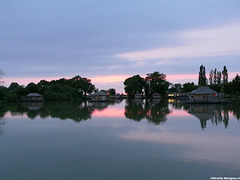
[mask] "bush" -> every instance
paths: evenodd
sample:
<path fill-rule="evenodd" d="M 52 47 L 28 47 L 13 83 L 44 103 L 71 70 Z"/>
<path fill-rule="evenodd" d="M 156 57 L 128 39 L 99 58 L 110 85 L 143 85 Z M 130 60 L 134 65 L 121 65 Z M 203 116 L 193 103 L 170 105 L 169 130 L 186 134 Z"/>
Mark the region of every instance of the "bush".
<path fill-rule="evenodd" d="M 56 100 L 58 99 L 57 94 L 51 91 L 47 90 L 48 91 L 45 91 L 43 95 L 45 100 L 47 101 L 51 101 Z"/>
<path fill-rule="evenodd" d="M 7 93 L 6 100 L 11 102 L 16 101 L 17 101 L 17 96 L 15 94 L 9 93 L 8 95 Z"/>

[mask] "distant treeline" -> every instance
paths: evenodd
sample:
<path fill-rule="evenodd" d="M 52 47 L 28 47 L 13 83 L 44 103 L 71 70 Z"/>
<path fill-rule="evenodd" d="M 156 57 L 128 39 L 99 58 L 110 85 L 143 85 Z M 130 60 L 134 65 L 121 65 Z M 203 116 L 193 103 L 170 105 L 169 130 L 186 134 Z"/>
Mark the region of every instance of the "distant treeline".
<path fill-rule="evenodd" d="M 151 97 L 155 93 L 159 93 L 164 97 L 167 91 L 174 92 L 190 92 L 200 86 L 208 86 L 212 89 L 219 93 L 224 93 L 229 95 L 238 96 L 240 95 L 240 78 L 238 75 L 229 82 L 228 79 L 228 72 L 226 66 L 224 66 L 222 71 L 217 71 L 217 69 L 211 70 L 209 74 L 209 78 L 207 80 L 205 67 L 201 64 L 200 68 L 198 81 L 198 85 L 193 82 L 189 82 L 182 84 L 179 83 L 173 84 L 167 81 L 167 77 L 165 74 L 157 72 L 146 74 L 148 75 L 144 78 L 139 75 L 135 75 L 126 79 L 124 82 L 125 88 L 124 86 L 125 91 L 130 97 L 137 93 L 144 94 L 148 97 Z"/>
<path fill-rule="evenodd" d="M 222 71 L 218 71 L 216 68 L 211 70 L 210 71 L 209 75 L 209 79 L 207 79 L 206 74 L 205 66 L 201 65 L 200 68 L 198 81 L 198 85 L 201 86 L 203 86 L 210 85 L 208 86 L 218 92 L 221 92 L 227 94 L 235 95 L 239 96 L 240 90 L 240 78 L 238 74 L 229 82 L 228 79 L 228 71 L 226 67 L 227 66 L 224 66 Z"/>
<path fill-rule="evenodd" d="M 0 86 L 0 100 L 5 101 L 18 101 L 24 99 L 28 93 L 38 93 L 44 96 L 44 99 L 48 101 L 51 100 L 62 100 L 81 99 L 85 97 L 87 93 L 91 93 L 96 90 L 95 86 L 92 84 L 90 79 L 78 76 L 76 76 L 70 79 L 66 79 L 62 78 L 63 79 L 49 81 L 43 80 L 36 84 L 32 82 L 30 83 L 25 87 L 15 82 L 12 82 L 8 88 L 6 87 Z"/>
<path fill-rule="evenodd" d="M 199 86 L 204 86 L 208 85 L 212 89 L 220 93 L 223 93 L 235 96 L 239 96 L 240 90 L 240 78 L 238 75 L 229 82 L 228 79 L 228 72 L 226 66 L 224 66 L 222 71 L 217 71 L 217 69 L 211 70 L 209 74 L 209 79 L 207 79 L 205 67 L 201 64 L 200 68 L 198 81 L 198 85 L 194 84 L 193 82 L 189 82 L 182 84 L 179 83 L 173 84 L 167 81 L 167 77 L 165 74 L 157 72 L 150 73 L 144 78 L 139 75 L 135 75 L 126 79 L 124 82 L 124 90 L 128 95 L 130 99 L 133 95 L 138 93 L 146 95 L 146 97 L 151 97 L 155 93 L 159 93 L 163 97 L 165 96 L 167 91 L 174 92 L 190 92 L 195 89 Z M 85 98 L 87 94 L 90 94 L 99 90 L 91 83 L 91 79 L 79 76 L 74 77 L 70 79 L 61 78 L 63 79 L 49 81 L 43 80 L 36 84 L 32 82 L 25 87 L 15 82 L 12 82 L 9 87 L 0 86 L 0 101 L 18 101 L 24 99 L 28 93 L 38 93 L 44 96 L 44 100 L 48 101 L 55 100 L 75 100 Z M 101 90 L 111 95 L 115 95 L 116 91 L 113 87 L 108 90 Z M 0 78 L 2 74 L 0 70 Z"/>

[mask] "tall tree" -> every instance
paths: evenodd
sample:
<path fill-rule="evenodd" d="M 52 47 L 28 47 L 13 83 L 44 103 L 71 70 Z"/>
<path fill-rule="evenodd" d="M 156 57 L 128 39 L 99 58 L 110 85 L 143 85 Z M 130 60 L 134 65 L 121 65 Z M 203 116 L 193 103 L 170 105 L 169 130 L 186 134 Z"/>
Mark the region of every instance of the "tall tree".
<path fill-rule="evenodd" d="M 209 84 L 212 85 L 213 83 L 214 71 L 212 69 L 209 74 Z"/>
<path fill-rule="evenodd" d="M 166 91 L 167 91 L 170 84 L 166 79 L 166 75 L 162 73 L 156 72 L 148 74 L 147 73 L 147 77 L 145 79 L 146 84 L 149 86 L 149 92 L 152 96 L 153 93 L 158 93 L 162 95 L 163 96 L 165 96 Z"/>
<path fill-rule="evenodd" d="M 224 66 L 223 69 L 222 73 L 223 79 L 223 84 L 229 83 L 228 82 L 228 72 L 226 66 Z"/>
<path fill-rule="evenodd" d="M 206 86 L 207 84 L 206 73 L 205 66 L 201 65 L 200 68 L 199 74 L 198 85 L 201 86 Z"/>
<path fill-rule="evenodd" d="M 138 75 L 134 75 L 134 76 L 127 78 L 124 82 L 125 88 L 124 86 L 125 92 L 129 95 L 133 95 L 137 93 L 142 93 L 142 91 L 144 87 L 145 81 L 144 83 L 144 78 L 142 78 L 142 77 Z"/>
<path fill-rule="evenodd" d="M 236 95 L 239 95 L 240 91 L 240 78 L 238 74 L 237 74 L 235 78 L 232 80 L 233 90 L 234 90 Z"/>
<path fill-rule="evenodd" d="M 106 92 L 110 94 L 108 95 L 115 95 L 116 93 L 116 89 L 112 88 L 111 88 Z"/>
<path fill-rule="evenodd" d="M 78 89 L 80 93 L 84 94 L 86 96 L 87 93 L 89 93 L 89 94 L 93 92 L 95 90 L 95 86 L 91 83 L 91 80 L 80 76 L 76 76 L 74 77 L 70 80 L 72 84 L 73 87 Z"/>
<path fill-rule="evenodd" d="M 217 84 L 221 84 L 221 74 L 222 76 L 221 71 L 217 71 L 217 79 L 216 80 Z"/>
<path fill-rule="evenodd" d="M 16 82 L 12 82 L 8 88 L 10 91 L 15 90 L 17 87 L 21 86 Z"/>
<path fill-rule="evenodd" d="M 214 74 L 213 84 L 217 84 L 217 69 L 215 67 Z"/>
<path fill-rule="evenodd" d="M 27 92 L 34 93 L 39 93 L 40 89 L 40 87 L 36 84 L 32 82 L 30 83 L 26 86 L 26 89 L 29 91 Z"/>

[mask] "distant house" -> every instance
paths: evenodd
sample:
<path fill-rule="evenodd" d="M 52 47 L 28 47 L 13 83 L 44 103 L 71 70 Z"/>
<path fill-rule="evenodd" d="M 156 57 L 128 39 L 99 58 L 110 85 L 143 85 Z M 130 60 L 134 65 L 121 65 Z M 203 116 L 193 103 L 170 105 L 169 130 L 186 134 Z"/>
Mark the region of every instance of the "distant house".
<path fill-rule="evenodd" d="M 26 96 L 25 101 L 30 102 L 40 102 L 44 101 L 43 97 L 44 96 L 37 93 L 30 93 Z"/>
<path fill-rule="evenodd" d="M 152 96 L 153 99 L 160 99 L 161 97 L 162 96 L 158 93 L 153 93 Z"/>
<path fill-rule="evenodd" d="M 198 88 L 189 93 L 188 92 L 189 97 L 189 101 L 187 102 L 192 103 L 220 103 L 222 102 L 222 98 L 221 97 L 217 95 L 217 92 L 211 89 L 207 86 L 202 86 Z"/>
<path fill-rule="evenodd" d="M 108 101 L 108 94 L 101 91 L 99 91 L 95 93 L 89 95 L 90 101 L 92 101 L 101 102 Z"/>
<path fill-rule="evenodd" d="M 114 98 L 117 99 L 121 99 L 121 95 L 118 93 L 114 95 Z"/>
<path fill-rule="evenodd" d="M 166 95 L 168 98 L 187 98 L 187 93 L 181 92 L 167 92 Z"/>
<path fill-rule="evenodd" d="M 167 92 L 166 95 L 168 98 L 175 98 L 179 96 L 179 92 Z"/>
<path fill-rule="evenodd" d="M 138 93 L 137 92 L 134 96 L 134 99 L 142 99 L 143 98 L 142 94 Z"/>

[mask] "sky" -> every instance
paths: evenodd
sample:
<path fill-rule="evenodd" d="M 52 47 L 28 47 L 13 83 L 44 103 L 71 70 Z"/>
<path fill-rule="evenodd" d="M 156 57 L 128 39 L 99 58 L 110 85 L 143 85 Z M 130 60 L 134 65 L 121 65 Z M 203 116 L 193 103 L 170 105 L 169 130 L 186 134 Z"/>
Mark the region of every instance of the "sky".
<path fill-rule="evenodd" d="M 31 82 L 38 82 L 43 79 L 50 80 L 64 78 L 71 78 L 77 75 L 91 79 L 93 84 L 100 89 L 116 88 L 118 92 L 124 92 L 123 80 L 137 74 L 144 76 L 155 71 L 166 74 L 169 82 L 174 83 L 197 82 L 199 67 L 204 64 L 208 75 L 211 69 L 222 71 L 224 65 L 228 68 L 230 81 L 240 70 L 240 0 L 204 0 L 200 1 L 192 0 L 130 0 L 52 0 L 26 0 L 22 1 L 16 0 L 1 0 L 0 5 L 0 69 L 4 74 L 2 78 L 6 87 L 12 82 L 17 82 L 21 85 L 26 85 Z"/>

